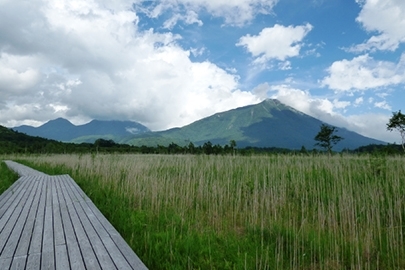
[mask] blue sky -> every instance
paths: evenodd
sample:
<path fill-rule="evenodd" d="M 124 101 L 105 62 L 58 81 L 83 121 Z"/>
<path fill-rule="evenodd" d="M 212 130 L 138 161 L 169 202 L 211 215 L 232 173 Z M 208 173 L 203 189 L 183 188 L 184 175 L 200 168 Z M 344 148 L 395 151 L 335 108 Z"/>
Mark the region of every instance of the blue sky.
<path fill-rule="evenodd" d="M 65 117 L 77 125 L 93 119 L 112 119 L 137 121 L 156 131 L 185 125 L 214 113 L 259 102 L 266 98 L 275 98 L 296 109 L 333 125 L 350 129 L 364 135 L 390 142 L 401 142 L 398 134 L 387 132 L 385 125 L 392 113 L 405 108 L 405 2 L 398 0 L 168 0 L 163 1 L 49 0 L 17 1 L 3 0 L 0 5 L 0 124 L 11 127 L 23 124 L 38 125 L 58 117 Z"/>

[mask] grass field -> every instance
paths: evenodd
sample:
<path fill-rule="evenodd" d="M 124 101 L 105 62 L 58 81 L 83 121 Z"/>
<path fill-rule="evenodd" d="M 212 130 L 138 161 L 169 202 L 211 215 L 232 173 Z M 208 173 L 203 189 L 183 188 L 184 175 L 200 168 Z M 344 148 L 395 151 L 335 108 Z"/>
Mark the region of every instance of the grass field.
<path fill-rule="evenodd" d="M 283 155 L 243 157 L 239 156 L 141 155 L 68 155 L 45 156 L 17 157 L 43 171 L 53 174 L 69 173 L 113 224 L 150 269 L 405 269 L 405 159 L 400 157 L 382 157 L 345 155 L 325 156 L 291 156 Z"/>

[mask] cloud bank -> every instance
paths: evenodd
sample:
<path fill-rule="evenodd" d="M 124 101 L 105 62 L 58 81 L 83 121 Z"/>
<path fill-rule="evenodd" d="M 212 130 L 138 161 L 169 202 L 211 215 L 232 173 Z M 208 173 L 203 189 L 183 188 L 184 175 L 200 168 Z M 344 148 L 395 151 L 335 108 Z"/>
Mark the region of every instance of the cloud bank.
<path fill-rule="evenodd" d="M 48 0 L 18 1 L 3 0 L 0 5 L 0 32 L 5 33 L 0 36 L 0 93 L 2 97 L 0 104 L 0 122 L 10 126 L 23 123 L 34 124 L 58 117 L 67 117 L 75 122 L 85 121 L 92 118 L 103 119 L 127 119 L 139 121 L 152 129 L 157 130 L 184 125 L 213 113 L 261 101 L 249 92 L 244 92 L 238 89 L 238 76 L 227 72 L 211 62 L 191 62 L 189 51 L 182 48 L 176 43 L 180 37 L 171 33 L 158 33 L 151 29 L 141 31 L 138 27 L 139 18 L 134 10 L 124 2 Z M 9 16 L 18 10 L 29 10 L 27 16 Z M 227 4 L 211 2 L 208 8 Z M 240 2 L 241 7 L 252 8 L 252 3 L 247 4 Z"/>

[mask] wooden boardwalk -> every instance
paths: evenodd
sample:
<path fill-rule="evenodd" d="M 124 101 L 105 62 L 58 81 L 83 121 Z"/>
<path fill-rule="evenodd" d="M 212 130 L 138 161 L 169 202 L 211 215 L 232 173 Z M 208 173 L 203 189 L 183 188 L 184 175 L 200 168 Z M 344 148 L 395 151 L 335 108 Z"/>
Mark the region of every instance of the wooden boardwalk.
<path fill-rule="evenodd" d="M 7 165 L 21 176 L 10 188 L 0 195 L 0 269 L 138 269 L 148 269 L 127 244 L 120 235 L 85 194 L 69 175 L 50 176 L 14 162 L 6 161 Z"/>

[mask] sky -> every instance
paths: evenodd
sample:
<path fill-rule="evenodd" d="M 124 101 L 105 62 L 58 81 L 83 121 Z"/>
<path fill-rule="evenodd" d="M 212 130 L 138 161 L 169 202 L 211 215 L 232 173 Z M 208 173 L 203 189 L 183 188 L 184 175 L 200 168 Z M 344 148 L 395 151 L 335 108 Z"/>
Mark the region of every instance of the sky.
<path fill-rule="evenodd" d="M 37 126 L 61 116 L 76 124 L 83 124 L 93 119 L 104 120 L 134 120 L 156 131 L 186 125 L 215 113 L 260 102 L 267 98 L 275 98 L 296 109 L 332 125 L 354 131 L 366 136 L 393 143 L 402 141 L 398 133 L 386 131 L 386 124 L 394 111 L 405 110 L 405 1 L 401 0 L 165 0 L 158 1 L 128 0 L 0 0 L 0 124 L 9 127 L 25 124 Z"/>

